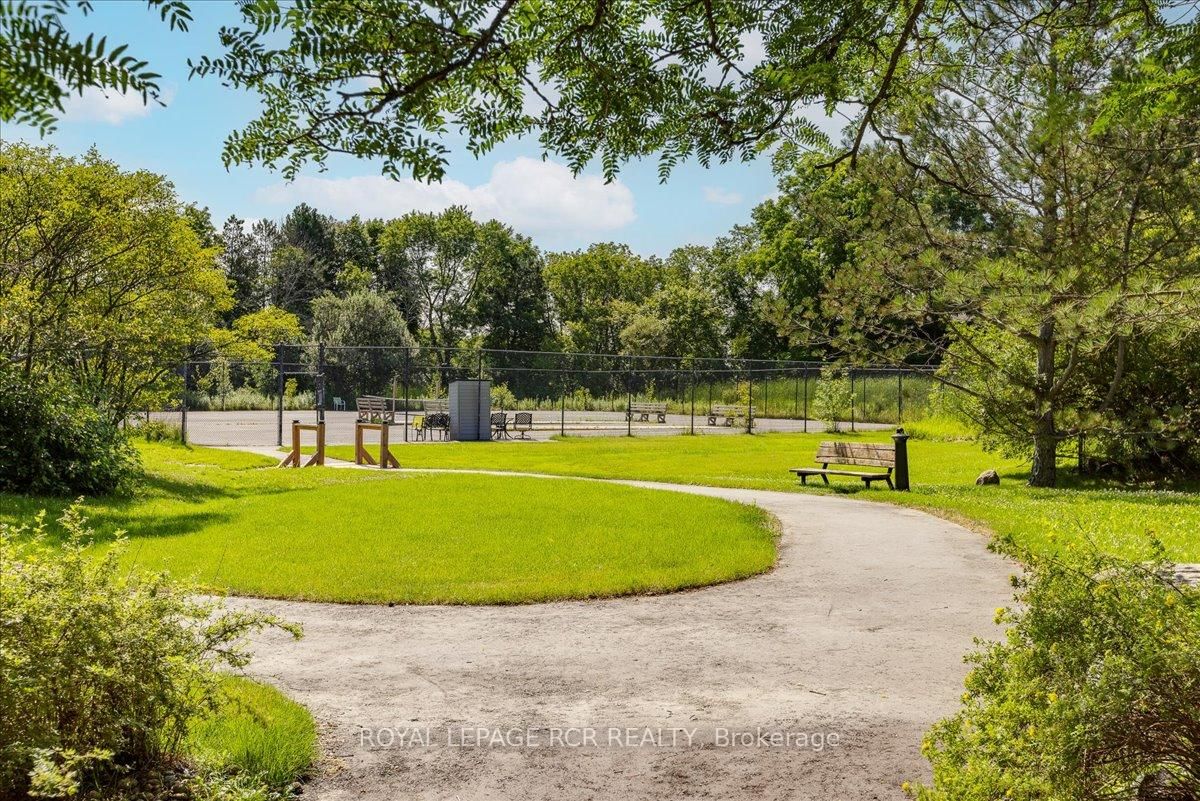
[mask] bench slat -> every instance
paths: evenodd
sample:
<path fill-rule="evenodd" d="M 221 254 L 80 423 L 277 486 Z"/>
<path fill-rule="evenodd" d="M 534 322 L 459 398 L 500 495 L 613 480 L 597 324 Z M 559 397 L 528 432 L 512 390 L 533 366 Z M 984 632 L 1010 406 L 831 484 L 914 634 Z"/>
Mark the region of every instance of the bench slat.
<path fill-rule="evenodd" d="M 895 467 L 895 446 L 877 444 L 834 442 L 828 441 L 821 444 L 814 459 L 817 463 L 838 464 L 847 464 L 882 467 Z"/>

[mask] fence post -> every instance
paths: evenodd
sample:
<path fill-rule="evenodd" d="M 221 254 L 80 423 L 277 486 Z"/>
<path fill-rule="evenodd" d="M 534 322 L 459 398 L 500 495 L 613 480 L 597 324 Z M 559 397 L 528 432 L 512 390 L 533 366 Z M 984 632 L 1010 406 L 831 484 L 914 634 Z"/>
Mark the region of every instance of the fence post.
<path fill-rule="evenodd" d="M 627 400 L 626 416 L 627 418 L 627 436 L 632 436 L 632 389 L 631 358 L 627 358 L 626 365 L 626 378 Z"/>
<path fill-rule="evenodd" d="M 754 411 L 753 380 L 753 367 L 751 366 L 748 371 L 748 396 L 747 419 L 747 433 L 752 434 Z"/>
<path fill-rule="evenodd" d="M 183 384 L 181 396 L 181 426 L 180 435 L 181 443 L 186 445 L 188 440 L 187 429 L 187 403 L 188 381 L 190 370 L 190 362 L 184 362 L 182 369 L 182 384 Z"/>
<path fill-rule="evenodd" d="M 317 359 L 317 367 L 315 384 L 316 388 L 316 401 L 317 423 L 322 425 L 325 421 L 325 346 L 323 342 L 318 344 Z"/>
<path fill-rule="evenodd" d="M 855 388 L 855 378 L 853 368 L 848 369 L 850 379 L 851 399 L 851 421 L 851 431 L 855 432 L 855 407 L 857 398 Z"/>
<path fill-rule="evenodd" d="M 405 359 L 402 378 L 404 399 L 404 441 L 407 442 L 409 438 L 409 379 L 411 352 L 411 347 L 405 346 Z"/>
<path fill-rule="evenodd" d="M 695 368 L 693 367 L 690 376 L 690 391 L 691 399 L 690 422 L 690 434 L 694 436 L 695 420 L 696 379 Z"/>
<path fill-rule="evenodd" d="M 808 433 L 808 420 L 809 416 L 808 405 L 809 393 L 808 389 L 809 381 L 809 369 L 806 365 L 804 369 L 803 378 L 803 429 L 804 433 Z"/>
<path fill-rule="evenodd" d="M 799 413 L 800 409 L 800 375 L 797 373 L 794 380 L 794 392 L 792 416 L 791 419 L 795 420 L 795 414 Z"/>
<path fill-rule="evenodd" d="M 560 436 L 565 437 L 565 400 L 567 391 L 568 377 L 569 373 L 564 371 L 559 373 L 560 379 Z M 573 367 L 573 357 L 571 363 Z"/>
<path fill-rule="evenodd" d="M 898 427 L 892 437 L 895 444 L 894 485 L 896 490 L 907 492 L 910 488 L 907 443 L 909 437 L 902 427 Z"/>
<path fill-rule="evenodd" d="M 763 389 L 762 393 L 763 395 L 762 411 L 764 416 L 769 417 L 769 389 L 771 377 L 771 373 L 768 372 L 762 385 Z"/>
<path fill-rule="evenodd" d="M 478 422 L 481 416 L 483 400 L 482 395 L 482 361 L 483 349 L 481 347 L 477 354 L 477 402 L 476 419 Z M 484 431 L 478 431 L 478 439 L 482 440 Z M 490 419 L 489 420 L 488 427 L 489 442 L 491 437 Z M 490 397 L 489 399 L 489 410 L 490 408 Z"/>
<path fill-rule="evenodd" d="M 283 441 L 283 423 L 285 382 L 283 357 L 284 345 L 277 343 L 276 350 L 277 384 L 277 447 L 282 447 Z"/>
<path fill-rule="evenodd" d="M 903 372 L 901 371 L 897 373 L 898 399 L 898 408 L 897 425 L 901 425 L 903 421 Z"/>

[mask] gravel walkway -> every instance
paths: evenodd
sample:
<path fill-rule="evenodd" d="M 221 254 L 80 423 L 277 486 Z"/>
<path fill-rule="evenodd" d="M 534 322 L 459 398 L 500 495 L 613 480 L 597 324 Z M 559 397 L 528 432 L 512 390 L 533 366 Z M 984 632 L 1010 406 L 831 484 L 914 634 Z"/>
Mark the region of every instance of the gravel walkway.
<path fill-rule="evenodd" d="M 1010 600 L 1007 578 L 1014 566 L 987 552 L 984 537 L 943 520 L 895 506 L 816 495 L 623 482 L 759 504 L 782 522 L 780 560 L 773 572 L 745 581 L 673 595 L 507 607 L 383 607 L 235 600 L 303 623 L 307 636 L 297 643 L 271 633 L 258 641 L 252 670 L 311 708 L 322 727 L 326 762 L 304 796 L 324 801 L 416 799 L 822 799 L 902 799 L 901 782 L 928 776 L 918 745 L 929 724 L 955 709 L 973 636 L 996 637 L 992 610 Z"/>

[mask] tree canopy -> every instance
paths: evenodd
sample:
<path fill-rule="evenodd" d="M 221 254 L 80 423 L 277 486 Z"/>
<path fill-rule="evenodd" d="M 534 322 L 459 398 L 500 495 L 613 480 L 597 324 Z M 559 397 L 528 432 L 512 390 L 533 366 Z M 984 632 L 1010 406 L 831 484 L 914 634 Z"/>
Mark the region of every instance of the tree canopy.
<path fill-rule="evenodd" d="M 32 125 L 45 133 L 54 129 L 57 116 L 63 112 L 63 100 L 71 93 L 81 94 L 87 87 L 139 94 L 144 103 L 158 102 L 160 97 L 159 74 L 152 71 L 146 62 L 128 53 L 128 45 L 110 46 L 106 37 L 90 34 L 81 41 L 71 36 L 63 24 L 63 17 L 73 8 L 85 16 L 93 10 L 91 0 L 8 0 L 0 4 L 0 123 L 13 122 Z M 157 13 L 171 30 L 186 31 L 192 18 L 187 4 L 181 0 L 147 0 L 148 9 Z"/>
<path fill-rule="evenodd" d="M 122 420 L 135 401 L 205 343 L 211 327 L 232 302 L 227 285 L 214 263 L 217 250 L 203 247 L 171 185 L 160 176 L 144 172 L 124 172 L 92 151 L 77 160 L 48 149 L 15 144 L 0 146 L 0 278 L 0 352 L 6 365 L 18 365 L 27 376 L 64 370 L 92 403 L 111 409 L 115 420 Z"/>

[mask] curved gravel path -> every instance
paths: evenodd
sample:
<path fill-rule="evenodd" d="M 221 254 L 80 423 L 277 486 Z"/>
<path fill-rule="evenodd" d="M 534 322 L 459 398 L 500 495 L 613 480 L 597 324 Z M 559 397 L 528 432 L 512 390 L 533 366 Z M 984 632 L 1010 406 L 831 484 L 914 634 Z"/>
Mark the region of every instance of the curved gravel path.
<path fill-rule="evenodd" d="M 620 481 L 759 504 L 782 522 L 779 565 L 771 572 L 749 580 L 671 595 L 510 607 L 355 606 L 241 599 L 230 603 L 268 610 L 304 624 L 306 636 L 296 643 L 274 633 L 257 640 L 252 669 L 313 710 L 329 757 L 304 796 L 322 799 L 631 799 L 635 798 L 902 799 L 901 782 L 928 776 L 918 745 L 929 724 L 955 709 L 973 636 L 996 637 L 992 609 L 1009 601 L 1010 564 L 985 550 L 985 537 L 929 515 L 895 506 L 823 496 Z"/>

